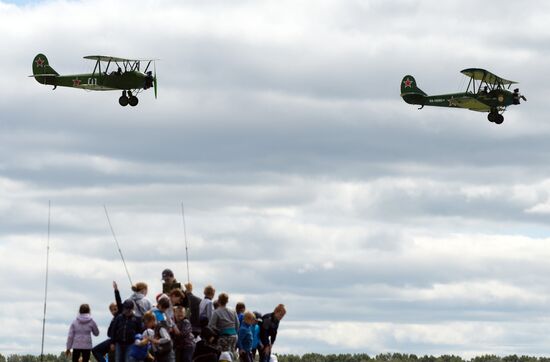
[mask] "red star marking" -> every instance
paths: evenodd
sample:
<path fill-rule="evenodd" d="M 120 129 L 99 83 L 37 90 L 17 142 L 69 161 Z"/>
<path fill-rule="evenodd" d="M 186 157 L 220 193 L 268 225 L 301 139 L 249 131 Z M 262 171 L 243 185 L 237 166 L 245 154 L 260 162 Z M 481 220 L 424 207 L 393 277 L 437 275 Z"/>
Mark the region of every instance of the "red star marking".
<path fill-rule="evenodd" d="M 37 67 L 43 67 L 45 62 L 46 61 L 40 58 L 37 58 L 35 62 Z"/>
<path fill-rule="evenodd" d="M 410 87 L 408 88 L 412 87 L 412 83 L 414 83 L 408 78 L 403 82 L 405 86 L 405 88 Z"/>
<path fill-rule="evenodd" d="M 74 79 L 72 80 L 73 82 L 73 86 L 80 86 L 81 82 L 82 81 L 78 79 Z"/>

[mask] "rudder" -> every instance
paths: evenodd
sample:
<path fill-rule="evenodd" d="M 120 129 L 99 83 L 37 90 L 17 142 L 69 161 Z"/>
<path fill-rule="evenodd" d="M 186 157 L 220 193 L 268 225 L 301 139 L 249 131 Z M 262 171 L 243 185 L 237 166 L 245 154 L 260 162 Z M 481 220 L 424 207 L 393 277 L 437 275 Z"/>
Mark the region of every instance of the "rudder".
<path fill-rule="evenodd" d="M 423 104 L 423 101 L 427 94 L 417 87 L 416 79 L 411 75 L 407 75 L 402 78 L 401 84 L 401 96 L 407 103 L 414 104 Z"/>
<path fill-rule="evenodd" d="M 40 75 L 49 76 L 57 76 L 59 75 L 49 64 L 47 57 L 43 54 L 37 54 L 33 60 L 32 68 L 33 70 L 33 74 L 35 77 Z"/>

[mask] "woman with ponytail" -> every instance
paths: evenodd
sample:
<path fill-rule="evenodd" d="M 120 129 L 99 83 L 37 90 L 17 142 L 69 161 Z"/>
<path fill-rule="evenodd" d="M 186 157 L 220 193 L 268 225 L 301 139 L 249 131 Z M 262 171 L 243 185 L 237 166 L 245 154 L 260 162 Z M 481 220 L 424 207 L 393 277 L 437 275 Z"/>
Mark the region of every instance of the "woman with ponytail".
<path fill-rule="evenodd" d="M 140 282 L 131 287 L 133 292 L 134 292 L 130 298 L 135 304 L 134 313 L 137 317 L 142 318 L 145 313 L 152 309 L 152 305 L 150 301 L 146 297 L 148 290 L 147 284 L 143 282 Z"/>

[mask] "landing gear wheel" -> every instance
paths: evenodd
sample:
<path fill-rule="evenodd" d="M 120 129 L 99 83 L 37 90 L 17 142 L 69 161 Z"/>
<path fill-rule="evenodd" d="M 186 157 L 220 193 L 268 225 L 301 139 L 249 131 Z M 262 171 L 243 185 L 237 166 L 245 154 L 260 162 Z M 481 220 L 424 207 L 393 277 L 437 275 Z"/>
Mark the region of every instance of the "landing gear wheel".
<path fill-rule="evenodd" d="M 499 114 L 497 114 L 496 120 L 494 122 L 497 124 L 502 124 L 504 120 L 504 119 L 503 115 Z"/>
<path fill-rule="evenodd" d="M 129 103 L 129 100 L 127 96 L 125 95 L 124 95 L 119 98 L 119 104 L 124 107 L 125 105 L 126 107 Z"/>
<path fill-rule="evenodd" d="M 139 101 L 137 97 L 132 95 L 129 99 L 128 102 L 131 105 L 129 106 L 135 107 L 138 103 Z"/>
<path fill-rule="evenodd" d="M 490 122 L 496 122 L 497 118 L 498 115 L 499 117 L 499 114 L 498 113 L 490 112 L 487 117 Z"/>
<path fill-rule="evenodd" d="M 127 106 L 129 102 L 129 100 L 126 94 L 126 91 L 122 91 L 122 95 L 119 99 L 119 104 L 124 107 L 125 106 Z"/>

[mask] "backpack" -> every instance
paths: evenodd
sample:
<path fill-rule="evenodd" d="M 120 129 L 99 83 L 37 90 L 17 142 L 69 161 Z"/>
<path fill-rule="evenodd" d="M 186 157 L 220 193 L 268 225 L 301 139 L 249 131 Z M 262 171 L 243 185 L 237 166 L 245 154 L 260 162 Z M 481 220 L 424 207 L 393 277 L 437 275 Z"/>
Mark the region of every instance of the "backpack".
<path fill-rule="evenodd" d="M 164 338 L 160 333 L 160 331 L 163 327 L 166 331 L 167 329 L 167 325 L 165 321 L 161 321 L 155 328 L 155 337 L 159 339 L 159 343 L 156 347 L 156 355 L 158 356 L 162 356 L 170 353 L 173 349 L 173 343 L 171 339 L 169 338 Z"/>
<path fill-rule="evenodd" d="M 149 348 L 149 343 L 143 346 L 139 346 L 133 343 L 130 347 L 130 356 L 139 361 L 144 361 L 147 356 Z M 137 336 L 136 334 L 136 339 L 142 339 L 142 337 L 139 333 Z"/>

